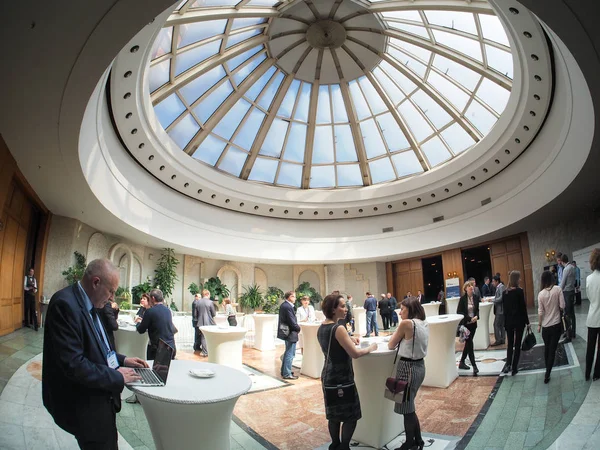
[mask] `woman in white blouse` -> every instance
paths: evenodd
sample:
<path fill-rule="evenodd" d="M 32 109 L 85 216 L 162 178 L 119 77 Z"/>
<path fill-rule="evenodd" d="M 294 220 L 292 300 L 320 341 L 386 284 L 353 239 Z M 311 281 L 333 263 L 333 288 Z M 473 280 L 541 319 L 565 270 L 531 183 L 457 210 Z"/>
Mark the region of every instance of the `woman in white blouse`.
<path fill-rule="evenodd" d="M 550 380 L 550 375 L 555 358 L 555 356 L 562 330 L 561 317 L 561 312 L 565 307 L 565 302 L 563 293 L 560 287 L 555 285 L 555 279 L 551 271 L 543 271 L 541 278 L 541 290 L 538 296 L 538 313 L 539 317 L 538 332 L 541 332 L 545 347 L 545 361 L 546 371 L 544 381 L 547 384 Z"/>
<path fill-rule="evenodd" d="M 302 305 L 296 309 L 296 316 L 298 324 L 309 322 L 311 323 L 316 321 L 316 316 L 315 312 L 314 307 L 310 304 L 308 296 L 303 296 L 300 300 Z M 303 341 L 302 332 L 300 332 L 297 347 L 300 348 L 303 354 Z"/>
<path fill-rule="evenodd" d="M 590 304 L 586 324 L 588 328 L 588 333 L 586 357 L 586 367 L 585 372 L 586 380 L 590 380 L 591 370 L 595 355 L 596 361 L 593 374 L 593 381 L 600 379 L 600 339 L 598 339 L 600 332 L 600 249 L 594 249 L 590 256 L 590 267 L 593 272 L 586 277 L 586 291 Z M 596 347 L 599 351 L 596 355 Z"/>

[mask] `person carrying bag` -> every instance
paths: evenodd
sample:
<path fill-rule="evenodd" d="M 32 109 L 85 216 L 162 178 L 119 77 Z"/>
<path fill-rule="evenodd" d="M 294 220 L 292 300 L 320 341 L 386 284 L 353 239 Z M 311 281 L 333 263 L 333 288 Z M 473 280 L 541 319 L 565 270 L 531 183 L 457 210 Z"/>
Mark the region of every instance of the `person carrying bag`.
<path fill-rule="evenodd" d="M 397 374 L 387 378 L 385 385 L 384 397 L 397 403 L 402 403 L 406 401 L 407 395 L 410 388 L 409 381 L 412 375 L 411 366 L 408 366 L 408 372 L 406 373 Z M 413 336 L 412 355 L 414 360 L 414 346 L 416 331 L 416 327 L 413 319 Z M 393 372 L 395 372 L 400 345 L 398 345 L 393 364 Z"/>

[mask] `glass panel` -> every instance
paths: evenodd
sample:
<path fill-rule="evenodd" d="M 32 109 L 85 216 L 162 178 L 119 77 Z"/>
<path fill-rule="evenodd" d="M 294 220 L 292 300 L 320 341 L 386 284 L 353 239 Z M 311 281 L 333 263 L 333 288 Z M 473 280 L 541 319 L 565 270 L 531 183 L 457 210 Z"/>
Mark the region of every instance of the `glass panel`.
<path fill-rule="evenodd" d="M 173 27 L 169 27 L 167 28 L 162 28 L 157 37 L 153 45 L 151 52 L 151 60 L 163 55 L 171 52 L 172 37 L 172 33 Z"/>
<path fill-rule="evenodd" d="M 193 155 L 194 158 L 204 162 L 212 166 L 214 166 L 218 160 L 222 153 L 227 143 L 210 134 L 202 143 Z"/>
<path fill-rule="evenodd" d="M 209 43 L 181 53 L 176 56 L 175 67 L 175 75 L 177 76 L 194 66 L 218 53 L 221 45 L 221 40 L 217 40 Z"/>
<path fill-rule="evenodd" d="M 239 19 L 234 19 L 233 22 L 231 29 L 233 30 L 259 24 L 265 23 L 268 19 L 260 18 L 241 18 Z"/>
<path fill-rule="evenodd" d="M 384 61 L 380 65 L 390 78 L 396 82 L 404 92 L 406 94 L 410 93 L 416 89 L 416 85 L 409 79 L 403 74 L 389 63 Z"/>
<path fill-rule="evenodd" d="M 279 119 L 274 119 L 272 124 L 266 136 L 259 153 L 260 154 L 265 156 L 280 157 L 289 122 Z"/>
<path fill-rule="evenodd" d="M 172 140 L 183 150 L 200 128 L 198 124 L 191 115 L 192 114 L 187 114 L 184 118 L 177 123 L 168 133 Z"/>
<path fill-rule="evenodd" d="M 277 160 L 258 157 L 255 162 L 253 166 L 250 174 L 248 179 L 252 181 L 261 181 L 269 183 L 273 183 L 275 177 L 278 164 Z"/>
<path fill-rule="evenodd" d="M 307 126 L 299 123 L 292 123 L 285 150 L 284 159 L 297 162 L 304 162 Z"/>
<path fill-rule="evenodd" d="M 230 71 L 232 71 L 253 55 L 263 49 L 262 44 L 244 52 L 239 55 L 232 58 L 226 64 Z"/>
<path fill-rule="evenodd" d="M 313 166 L 311 169 L 311 173 L 309 187 L 312 188 L 318 188 L 335 187 L 335 170 L 334 166 L 330 165 L 331 166 Z"/>
<path fill-rule="evenodd" d="M 376 124 L 372 118 L 360 123 L 360 127 L 365 147 L 367 158 L 371 159 L 386 153 L 386 149 Z"/>
<path fill-rule="evenodd" d="M 419 142 L 433 133 L 433 130 L 423 117 L 414 106 L 409 101 L 405 101 L 399 106 L 398 110 L 408 125 L 412 133 Z"/>
<path fill-rule="evenodd" d="M 287 92 L 277 113 L 277 115 L 286 118 L 291 118 L 292 113 L 298 91 L 300 87 L 300 80 L 294 80 L 291 84 Z"/>
<path fill-rule="evenodd" d="M 239 146 L 249 151 L 253 144 L 265 116 L 263 112 L 256 108 L 253 108 L 241 129 L 236 136 L 233 142 Z"/>
<path fill-rule="evenodd" d="M 396 86 L 388 76 L 378 67 L 373 72 L 375 76 L 387 94 L 395 105 L 396 105 L 406 97 L 402 92 L 400 88 Z"/>
<path fill-rule="evenodd" d="M 308 83 L 303 83 L 302 88 L 299 94 L 298 104 L 294 115 L 294 119 L 299 121 L 308 122 L 308 113 L 310 100 L 311 90 L 312 85 Z"/>
<path fill-rule="evenodd" d="M 476 143 L 474 140 L 459 124 L 455 123 L 442 132 L 441 131 L 441 135 L 454 153 L 458 154 L 469 148 Z"/>
<path fill-rule="evenodd" d="M 376 117 L 376 119 L 384 137 L 388 148 L 391 152 L 407 148 L 410 146 L 406 137 L 399 126 L 397 122 L 390 112 Z"/>
<path fill-rule="evenodd" d="M 425 143 L 421 145 L 421 148 L 425 154 L 432 168 L 447 160 L 451 158 L 451 155 L 439 137 L 436 136 L 431 139 Z"/>
<path fill-rule="evenodd" d="M 504 51 L 492 46 L 486 44 L 485 46 L 488 66 L 489 66 L 511 79 L 513 78 L 513 58 L 511 53 Z"/>
<path fill-rule="evenodd" d="M 484 14 L 478 14 L 484 38 L 497 42 L 504 45 L 509 46 L 509 41 L 503 26 L 497 16 Z"/>
<path fill-rule="evenodd" d="M 403 41 L 395 38 L 391 38 L 390 42 L 396 46 L 406 51 L 416 57 L 421 59 L 426 63 L 428 63 L 432 52 L 423 48 Z"/>
<path fill-rule="evenodd" d="M 432 30 L 437 43 L 458 51 L 466 56 L 482 62 L 482 57 L 480 44 L 478 40 L 468 38 L 448 32 L 436 30 Z"/>
<path fill-rule="evenodd" d="M 371 175 L 372 183 L 375 184 L 388 181 L 395 180 L 396 176 L 388 156 L 383 158 L 369 162 L 369 167 Z"/>
<path fill-rule="evenodd" d="M 329 96 L 329 89 L 327 84 L 323 86 L 319 86 L 318 100 L 317 107 L 316 123 L 321 124 L 332 123 L 331 114 L 331 110 Z"/>
<path fill-rule="evenodd" d="M 410 97 L 428 118 L 429 118 L 436 128 L 441 128 L 452 120 L 451 116 L 433 99 L 427 94 L 421 90 L 419 90 Z"/>
<path fill-rule="evenodd" d="M 246 4 L 249 6 L 272 6 L 279 2 L 281 0 L 251 0 Z"/>
<path fill-rule="evenodd" d="M 348 122 L 348 119 L 345 105 L 339 84 L 330 84 L 333 109 L 333 118 L 335 123 L 344 122 Z"/>
<path fill-rule="evenodd" d="M 350 126 L 351 125 L 336 125 L 334 128 L 334 136 L 336 148 L 336 162 L 354 162 L 358 161 L 357 155 Z"/>
<path fill-rule="evenodd" d="M 426 11 L 425 14 L 428 22 L 431 24 L 437 25 L 466 32 L 477 36 L 478 34 L 473 13 L 463 12 L 459 12 L 444 10 L 446 11 Z"/>
<path fill-rule="evenodd" d="M 196 0 L 191 7 L 192 8 L 206 7 L 213 6 L 235 6 L 241 0 Z"/>
<path fill-rule="evenodd" d="M 351 98 L 354 104 L 354 108 L 356 112 L 358 119 L 361 120 L 370 116 L 371 114 L 367 103 L 358 85 L 356 80 L 349 82 L 349 89 Z"/>
<path fill-rule="evenodd" d="M 233 91 L 233 87 L 229 81 L 226 81 L 196 106 L 193 110 L 197 116 L 202 122 L 206 122 L 209 118 L 223 102 Z"/>
<path fill-rule="evenodd" d="M 280 71 L 274 78 L 272 82 L 265 88 L 258 101 L 258 104 L 266 110 L 269 108 L 285 75 L 283 75 Z"/>
<path fill-rule="evenodd" d="M 503 113 L 510 96 L 510 92 L 497 84 L 488 79 L 484 79 L 477 91 L 477 96 L 495 110 L 499 114 Z"/>
<path fill-rule="evenodd" d="M 414 10 L 407 10 L 405 11 L 392 11 L 382 12 L 383 17 L 388 18 L 393 18 L 412 21 L 419 22 L 419 24 L 423 25 L 422 19 L 418 11 Z"/>
<path fill-rule="evenodd" d="M 158 64 L 151 66 L 148 77 L 149 81 L 149 89 L 151 93 L 169 81 L 170 64 L 170 60 L 166 60 Z"/>
<path fill-rule="evenodd" d="M 480 75 L 464 66 L 437 54 L 434 58 L 433 66 L 437 68 L 445 74 L 465 87 L 472 92 L 475 88 L 481 77 Z"/>
<path fill-rule="evenodd" d="M 392 160 L 396 169 L 398 177 L 402 177 L 414 174 L 423 172 L 423 168 L 416 155 L 413 151 L 409 151 L 397 154 L 392 156 Z"/>
<path fill-rule="evenodd" d="M 419 36 L 429 41 L 430 40 L 429 35 L 427 31 L 424 27 L 405 24 L 391 21 L 387 21 L 388 26 L 393 29 L 395 29 Z"/>
<path fill-rule="evenodd" d="M 229 140 L 239 125 L 251 106 L 247 101 L 240 99 L 229 110 L 216 126 L 213 131 L 217 135 Z"/>
<path fill-rule="evenodd" d="M 154 108 L 155 113 L 162 127 L 166 129 L 185 109 L 184 105 L 175 93 L 174 93 L 158 104 Z"/>
<path fill-rule="evenodd" d="M 360 167 L 358 164 L 354 164 L 350 165 L 340 165 L 336 166 L 337 172 L 337 183 L 339 187 L 354 186 L 362 186 L 363 182 L 361 174 Z"/>
<path fill-rule="evenodd" d="M 301 187 L 302 170 L 303 166 L 301 165 L 282 162 L 280 166 L 277 184 L 295 187 Z"/>
<path fill-rule="evenodd" d="M 233 79 L 238 86 L 245 80 L 247 76 L 251 74 L 266 58 L 265 54 L 261 54 L 255 59 L 248 63 L 237 72 L 233 75 Z"/>
<path fill-rule="evenodd" d="M 434 72 L 430 72 L 427 82 L 429 84 L 433 87 L 460 111 L 463 110 L 469 100 L 469 95 L 447 79 Z"/>
<path fill-rule="evenodd" d="M 241 42 L 252 37 L 262 33 L 264 29 L 260 28 L 262 29 L 252 30 L 232 35 L 229 35 L 227 40 L 226 49 Z"/>
<path fill-rule="evenodd" d="M 227 172 L 235 176 L 239 176 L 246 160 L 248 155 L 244 152 L 239 150 L 232 147 L 229 147 L 226 153 L 218 166 L 219 169 Z"/>
<path fill-rule="evenodd" d="M 469 107 L 466 112 L 465 116 L 484 136 L 488 133 L 496 122 L 497 118 L 490 112 L 486 109 L 478 102 L 474 100 Z"/>
<path fill-rule="evenodd" d="M 361 86 L 364 96 L 365 96 L 373 114 L 378 114 L 385 111 L 389 111 L 386 105 L 380 96 L 371 83 L 366 77 L 361 77 L 359 80 L 360 88 Z"/>
<path fill-rule="evenodd" d="M 274 67 L 271 67 L 250 87 L 248 91 L 246 91 L 245 97 L 249 99 L 254 101 L 256 99 L 276 70 Z"/>
<path fill-rule="evenodd" d="M 177 44 L 178 49 L 188 45 L 216 35 L 223 34 L 227 23 L 227 19 L 204 21 L 195 23 L 183 24 L 179 26 L 179 40 Z"/>
<path fill-rule="evenodd" d="M 224 66 L 218 66 L 202 75 L 183 87 L 179 90 L 186 102 L 191 105 L 221 79 L 227 75 L 223 67 Z"/>
<path fill-rule="evenodd" d="M 317 126 L 315 129 L 315 133 L 313 146 L 312 164 L 333 163 L 334 161 L 333 141 L 332 126 Z"/>
<path fill-rule="evenodd" d="M 426 72 L 427 68 L 426 66 L 415 59 L 404 53 L 392 47 L 388 46 L 388 53 L 401 64 L 403 65 L 418 75 L 422 78 L 424 77 Z"/>

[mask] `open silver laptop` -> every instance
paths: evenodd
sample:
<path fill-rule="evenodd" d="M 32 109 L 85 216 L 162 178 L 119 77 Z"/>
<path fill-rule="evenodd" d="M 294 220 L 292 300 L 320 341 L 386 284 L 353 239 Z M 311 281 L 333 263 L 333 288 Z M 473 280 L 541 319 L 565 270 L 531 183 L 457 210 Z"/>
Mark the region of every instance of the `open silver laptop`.
<path fill-rule="evenodd" d="M 166 385 L 170 365 L 174 351 L 175 350 L 160 338 L 155 359 L 154 360 L 152 369 L 148 368 L 136 368 L 134 369 L 137 374 L 141 376 L 141 380 L 130 383 L 127 384 L 130 386 L 162 386 Z"/>

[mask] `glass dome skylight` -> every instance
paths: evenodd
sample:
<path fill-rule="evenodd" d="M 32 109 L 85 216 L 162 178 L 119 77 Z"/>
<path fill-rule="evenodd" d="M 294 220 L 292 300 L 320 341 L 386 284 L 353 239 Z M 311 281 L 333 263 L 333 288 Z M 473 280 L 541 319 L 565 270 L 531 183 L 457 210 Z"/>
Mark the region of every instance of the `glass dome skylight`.
<path fill-rule="evenodd" d="M 486 1 L 442 2 L 436 8 L 422 9 L 421 2 L 389 1 L 355 2 L 351 0 L 332 0 L 280 2 L 268 0 L 190 0 L 182 2 L 165 23 L 154 43 L 147 72 L 149 90 L 156 117 L 176 146 L 192 157 L 223 172 L 246 180 L 294 188 L 346 188 L 388 182 L 426 172 L 448 161 L 477 144 L 492 128 L 508 103 L 513 75 L 513 57 L 504 28 Z M 454 10 L 444 9 L 444 5 L 453 5 Z"/>

